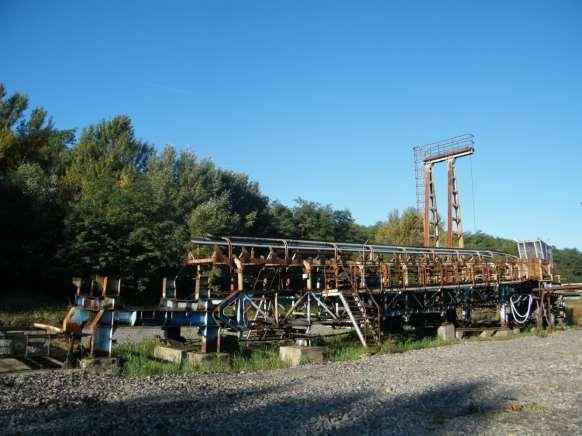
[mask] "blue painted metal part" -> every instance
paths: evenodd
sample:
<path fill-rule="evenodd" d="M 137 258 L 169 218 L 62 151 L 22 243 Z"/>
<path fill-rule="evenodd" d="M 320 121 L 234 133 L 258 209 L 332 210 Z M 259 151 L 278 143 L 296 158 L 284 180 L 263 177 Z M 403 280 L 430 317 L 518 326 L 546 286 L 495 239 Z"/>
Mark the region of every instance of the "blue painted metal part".
<path fill-rule="evenodd" d="M 83 307 L 76 307 L 70 319 L 71 322 L 78 325 L 82 326 L 83 325 L 89 320 L 91 315 L 91 311 L 88 310 Z"/>
<path fill-rule="evenodd" d="M 167 283 L 166 293 L 166 297 L 170 299 L 175 299 L 176 297 L 176 284 L 175 279 L 173 280 L 168 280 Z"/>
<path fill-rule="evenodd" d="M 112 350 L 113 325 L 98 325 L 93 334 L 92 343 L 93 351 L 94 353 L 110 355 Z"/>
<path fill-rule="evenodd" d="M 109 310 L 105 311 L 101 318 L 101 324 L 112 324 L 112 316 L 113 318 L 113 324 L 118 324 L 134 326 L 136 324 L 137 316 L 137 311 L 119 310 Z"/>
<path fill-rule="evenodd" d="M 203 351 L 218 351 L 219 347 L 220 326 L 212 315 L 216 307 L 215 301 L 180 301 L 169 299 L 162 300 L 160 307 L 151 309 L 137 309 L 115 308 L 115 300 L 110 298 L 97 298 L 80 295 L 75 298 L 75 306 L 67 322 L 76 325 L 76 330 L 80 331 L 87 325 L 93 325 L 92 338 L 92 353 L 110 355 L 112 349 L 113 333 L 116 327 L 121 325 L 130 326 L 158 326 L 164 328 L 171 328 L 179 334 L 179 327 L 200 327 Z"/>

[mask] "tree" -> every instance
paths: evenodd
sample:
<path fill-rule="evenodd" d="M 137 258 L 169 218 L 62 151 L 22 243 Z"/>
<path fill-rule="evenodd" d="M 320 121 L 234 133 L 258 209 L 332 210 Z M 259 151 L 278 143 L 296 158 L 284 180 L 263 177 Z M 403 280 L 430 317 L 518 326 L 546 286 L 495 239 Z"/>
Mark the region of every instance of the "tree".
<path fill-rule="evenodd" d="M 324 205 L 299 198 L 295 200 L 295 205 L 291 211 L 292 218 L 295 228 L 294 234 L 301 239 L 307 239 L 328 241 L 359 242 L 363 242 L 361 233 L 355 223 L 350 211 L 346 210 L 335 210 L 329 205 Z M 282 209 L 280 205 L 276 205 L 280 225 L 284 223 L 287 233 L 290 229 L 290 219 L 289 214 Z"/>
<path fill-rule="evenodd" d="M 422 245 L 423 225 L 422 219 L 414 208 L 407 208 L 400 214 L 398 210 L 394 209 L 388 216 L 388 220 L 380 225 L 377 230 L 375 239 L 377 243 L 382 243 L 400 245 Z"/>
<path fill-rule="evenodd" d="M 392 211 L 386 221 L 369 227 L 357 224 L 349 211 L 298 198 L 292 207 L 268 199 L 247 175 L 221 169 L 209 160 L 200 160 L 190 151 L 177 152 L 171 145 L 157 152 L 148 143 L 137 138 L 130 119 L 125 114 L 101 121 L 84 129 L 76 143 L 74 130 L 57 130 L 44 108 L 28 109 L 28 97 L 18 93 L 8 96 L 0 83 L 0 239 L 2 246 L 0 268 L 5 288 L 51 289 L 62 296 L 62 285 L 73 275 L 108 274 L 124 278 L 125 286 L 157 298 L 162 277 L 173 274 L 181 267 L 182 258 L 191 236 L 208 234 L 225 235 L 266 236 L 283 238 L 418 245 L 422 244 L 422 220 L 415 210 Z M 557 269 L 563 281 L 582 281 L 582 254 L 577 249 L 553 250 Z M 488 249 L 517 254 L 514 241 L 478 232 L 464 235 L 466 247 Z"/>
<path fill-rule="evenodd" d="M 4 86 L 0 83 L 0 205 L 0 237 L 3 253 L 0 263 L 0 272 L 5 280 L 5 285 L 15 288 L 30 287 L 50 287 L 62 279 L 57 254 L 62 238 L 62 221 L 65 209 L 60 182 L 64 158 L 74 137 L 73 130 L 57 130 L 43 108 L 34 108 L 27 114 L 28 98 L 18 92 L 7 98 Z"/>
<path fill-rule="evenodd" d="M 578 283 L 582 283 L 582 251 L 573 248 L 559 249 L 553 246 L 553 255 L 556 268 L 555 272 L 561 276 L 562 282 Z"/>
<path fill-rule="evenodd" d="M 513 240 L 492 236 L 480 231 L 473 233 L 464 233 L 464 241 L 467 248 L 483 249 L 488 250 L 494 250 L 515 255 L 518 254 L 516 242 Z"/>
<path fill-rule="evenodd" d="M 299 237 L 297 231 L 294 215 L 292 210 L 278 201 L 273 201 L 269 207 L 269 217 L 270 227 L 268 236 L 282 238 L 294 239 Z"/>
<path fill-rule="evenodd" d="M 98 274 L 109 274 L 121 276 L 137 283 L 137 288 L 146 289 L 149 273 L 158 271 L 160 255 L 157 235 L 151 221 L 152 212 L 151 193 L 143 174 L 153 150 L 148 144 L 136 138 L 129 118 L 121 115 L 84 129 L 79 140 L 71 150 L 65 181 L 70 200 L 69 211 L 65 220 L 66 240 L 61 255 L 76 273 L 81 275 Z"/>

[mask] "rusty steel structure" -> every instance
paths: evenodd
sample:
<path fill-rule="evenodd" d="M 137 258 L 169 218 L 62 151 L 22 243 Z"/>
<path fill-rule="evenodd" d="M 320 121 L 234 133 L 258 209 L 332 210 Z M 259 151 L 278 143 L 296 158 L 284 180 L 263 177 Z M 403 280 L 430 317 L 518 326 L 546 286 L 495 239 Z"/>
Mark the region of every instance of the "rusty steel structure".
<path fill-rule="evenodd" d="M 88 350 L 92 355 L 111 354 L 114 330 L 119 326 L 160 326 L 168 342 L 181 342 L 181 327 L 194 326 L 200 328 L 201 352 L 215 352 L 221 350 L 221 338 L 225 332 L 247 341 L 309 339 L 317 336 L 317 326 L 352 329 L 364 347 L 380 343 L 385 332 L 401 328 L 403 324 L 434 327 L 446 322 L 470 329 L 472 311 L 479 309 L 495 311 L 500 326 L 527 325 L 531 323 L 548 328 L 565 320 L 564 296 L 573 289 L 561 288 L 554 276 L 550 247 L 540 241 L 518 242 L 519 257 L 496 251 L 464 248 L 458 187 L 455 172 L 455 159 L 474 153 L 474 136 L 469 134 L 414 148 L 417 186 L 417 208 L 423 212 L 424 247 L 251 237 L 194 237 L 181 270 L 175 277 L 164 279 L 160 303 L 157 307 L 133 308 L 123 302 L 121 281 L 105 277 L 90 281 L 77 280 L 75 303 L 64 319 L 61 331 L 75 338 L 89 337 Z M 439 247 L 441 223 L 437 208 L 433 166 L 441 162 L 447 162 L 448 179 L 447 248 Z"/>
<path fill-rule="evenodd" d="M 473 134 L 467 134 L 428 144 L 414 147 L 416 184 L 417 192 L 417 210 L 423 214 L 423 241 L 425 247 L 440 245 L 440 228 L 442 224 L 438 211 L 435 186 L 433 175 L 433 166 L 438 163 L 447 162 L 448 195 L 447 200 L 448 205 L 447 212 L 447 247 L 452 248 L 456 246 L 463 249 L 464 245 L 461 216 L 459 192 L 455 170 L 455 159 L 473 154 L 475 141 Z"/>
<path fill-rule="evenodd" d="M 189 252 L 179 276 L 164 280 L 160 306 L 153 308 L 130 308 L 122 303 L 120 281 L 105 278 L 86 288 L 79 281 L 75 304 L 64 320 L 63 332 L 90 335 L 90 353 L 95 354 L 110 354 L 114 328 L 121 326 L 162 326 L 167 340 L 180 341 L 180 327 L 197 326 L 201 331 L 203 352 L 219 351 L 222 334 L 227 331 L 243 340 L 286 340 L 296 338 L 312 338 L 317 335 L 314 328 L 319 325 L 352 329 L 364 347 L 379 343 L 384 332 L 399 328 L 403 323 L 436 326 L 444 322 L 469 325 L 472 310 L 484 308 L 496 310 L 502 325 L 525 325 L 532 322 L 549 327 L 564 320 L 563 290 L 554 287 L 550 261 L 539 258 L 519 258 L 506 253 L 487 250 L 422 247 L 243 237 L 198 237 L 191 241 L 194 248 Z"/>

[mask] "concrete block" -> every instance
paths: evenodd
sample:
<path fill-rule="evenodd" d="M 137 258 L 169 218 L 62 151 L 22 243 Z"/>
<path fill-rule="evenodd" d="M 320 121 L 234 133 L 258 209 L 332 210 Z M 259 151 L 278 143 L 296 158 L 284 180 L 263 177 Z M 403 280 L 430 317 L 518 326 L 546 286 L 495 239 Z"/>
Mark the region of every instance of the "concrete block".
<path fill-rule="evenodd" d="M 280 359 L 293 367 L 297 366 L 304 362 L 319 363 L 323 363 L 323 353 L 324 347 L 312 347 L 290 346 L 280 346 Z"/>
<path fill-rule="evenodd" d="M 437 335 L 439 339 L 446 341 L 450 341 L 455 339 L 456 337 L 454 324 L 450 323 L 445 323 L 438 327 L 437 331 Z"/>
<path fill-rule="evenodd" d="M 180 364 L 186 357 L 187 352 L 183 349 L 170 347 L 166 346 L 159 345 L 154 348 L 154 357 L 157 359 Z"/>
<path fill-rule="evenodd" d="M 85 358 L 81 359 L 79 363 L 79 367 L 85 371 L 92 374 L 118 374 L 120 371 L 120 363 L 117 358 L 105 357 L 97 357 L 93 358 Z"/>
<path fill-rule="evenodd" d="M 519 335 L 521 333 L 521 329 L 518 327 L 514 327 L 512 330 L 513 334 L 515 335 Z"/>
<path fill-rule="evenodd" d="M 226 363 L 230 359 L 230 355 L 226 353 L 211 353 L 193 352 L 191 351 L 186 353 L 185 359 L 191 363 L 198 363 L 215 360 L 225 361 Z"/>
<path fill-rule="evenodd" d="M 0 358 L 0 374 L 14 372 L 34 369 L 32 367 L 17 359 L 8 357 Z"/>
<path fill-rule="evenodd" d="M 487 330 L 483 330 L 480 334 L 479 336 L 483 338 L 487 338 L 492 337 L 495 332 L 494 330 L 489 329 Z"/>
<path fill-rule="evenodd" d="M 465 335 L 465 333 L 464 331 L 460 331 L 458 329 L 455 333 L 456 338 L 459 340 L 463 339 Z"/>
<path fill-rule="evenodd" d="M 496 330 L 494 336 L 495 337 L 509 337 L 513 336 L 513 331 L 508 329 L 503 329 L 499 330 Z"/>
<path fill-rule="evenodd" d="M 296 339 L 295 344 L 297 345 L 295 346 L 306 347 L 311 346 L 311 341 L 310 339 L 302 338 L 300 339 Z"/>

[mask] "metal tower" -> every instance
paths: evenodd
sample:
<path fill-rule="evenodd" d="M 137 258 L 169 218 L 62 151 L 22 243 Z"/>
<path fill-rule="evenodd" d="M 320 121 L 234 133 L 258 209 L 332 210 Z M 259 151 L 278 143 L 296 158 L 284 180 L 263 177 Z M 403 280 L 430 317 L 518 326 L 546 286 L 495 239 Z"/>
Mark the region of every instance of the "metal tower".
<path fill-rule="evenodd" d="M 441 245 L 439 241 L 441 221 L 438 211 L 433 176 L 433 166 L 440 162 L 447 162 L 448 180 L 447 244 L 450 249 L 456 246 L 463 248 L 464 244 L 461 221 L 460 202 L 455 171 L 455 162 L 457 158 L 474 154 L 474 137 L 471 133 L 428 144 L 414 147 L 417 209 L 423 216 L 423 238 L 425 248 L 433 245 L 437 247 Z"/>

